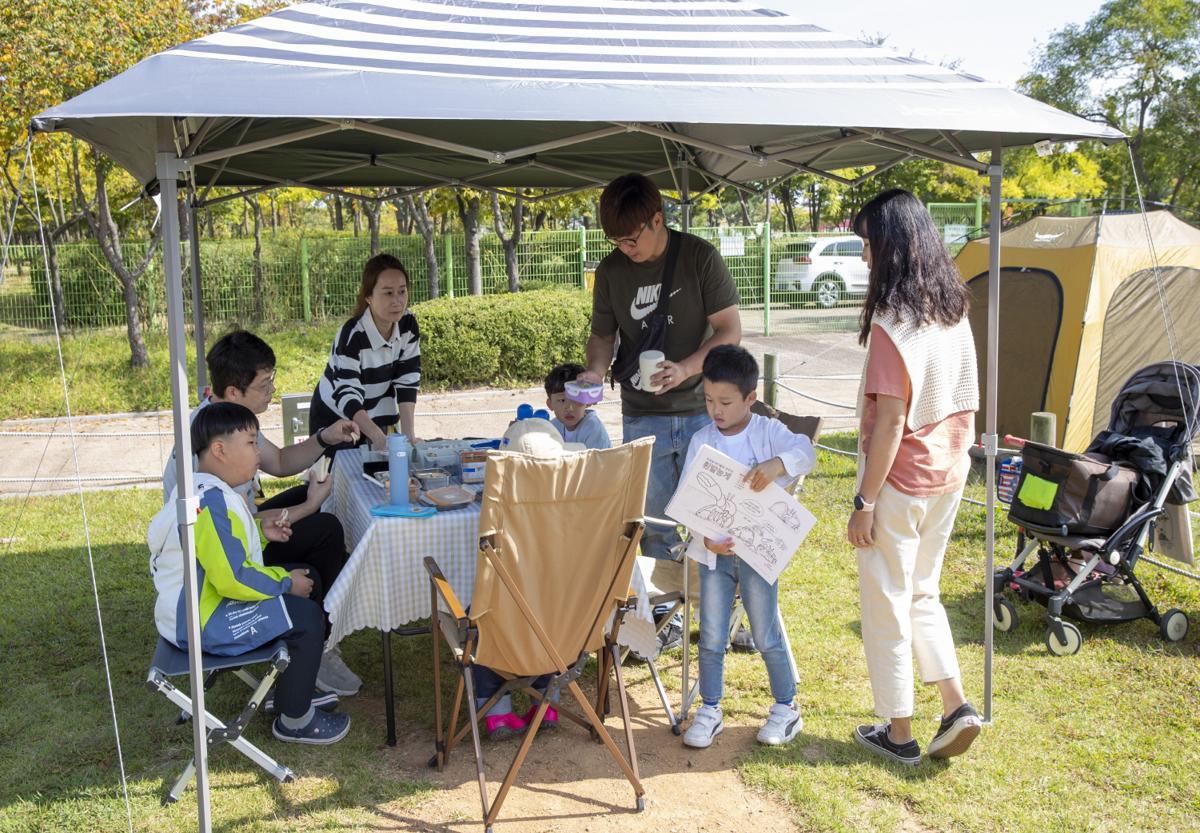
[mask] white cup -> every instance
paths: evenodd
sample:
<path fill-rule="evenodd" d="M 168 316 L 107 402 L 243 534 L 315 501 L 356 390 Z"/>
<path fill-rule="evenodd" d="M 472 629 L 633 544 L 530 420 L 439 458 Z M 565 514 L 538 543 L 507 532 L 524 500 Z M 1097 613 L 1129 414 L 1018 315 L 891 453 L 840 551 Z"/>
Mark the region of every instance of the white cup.
<path fill-rule="evenodd" d="M 658 372 L 659 366 L 665 359 L 664 352 L 656 350 L 649 350 L 641 353 L 639 357 L 639 366 L 641 381 L 641 388 L 648 392 L 657 392 L 662 385 L 653 385 L 650 380 L 653 375 Z"/>

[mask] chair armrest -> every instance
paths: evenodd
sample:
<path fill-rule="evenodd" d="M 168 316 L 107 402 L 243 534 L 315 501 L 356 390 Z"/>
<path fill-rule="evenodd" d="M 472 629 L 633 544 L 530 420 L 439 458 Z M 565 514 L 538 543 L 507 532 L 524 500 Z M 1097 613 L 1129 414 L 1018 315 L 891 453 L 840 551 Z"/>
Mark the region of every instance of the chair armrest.
<path fill-rule="evenodd" d="M 460 621 L 465 621 L 468 617 L 451 586 L 433 557 L 424 557 L 425 567 L 430 576 L 431 583 L 453 616 Z"/>

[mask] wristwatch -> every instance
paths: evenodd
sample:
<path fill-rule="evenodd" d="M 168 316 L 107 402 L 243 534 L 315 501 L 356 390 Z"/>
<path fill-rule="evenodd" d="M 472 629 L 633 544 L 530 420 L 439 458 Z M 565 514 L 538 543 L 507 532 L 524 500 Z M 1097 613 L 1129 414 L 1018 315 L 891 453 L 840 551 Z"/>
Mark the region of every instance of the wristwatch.
<path fill-rule="evenodd" d="M 855 494 L 853 501 L 853 504 L 856 511 L 873 511 L 875 507 L 875 503 L 866 501 L 861 494 Z"/>

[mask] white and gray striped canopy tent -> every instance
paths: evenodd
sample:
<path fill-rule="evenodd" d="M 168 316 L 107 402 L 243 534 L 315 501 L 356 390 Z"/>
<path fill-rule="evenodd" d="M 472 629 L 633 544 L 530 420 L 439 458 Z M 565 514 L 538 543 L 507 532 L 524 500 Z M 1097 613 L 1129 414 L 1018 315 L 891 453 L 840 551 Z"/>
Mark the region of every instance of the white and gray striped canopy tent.
<path fill-rule="evenodd" d="M 846 182 L 835 170 L 874 165 L 867 177 L 908 159 L 929 157 L 988 174 L 992 194 L 991 240 L 999 240 L 1001 150 L 1045 140 L 1122 140 L 1121 133 L 1067 114 L 988 82 L 828 32 L 785 14 L 738 0 L 598 0 L 593 4 L 513 0 L 326 0 L 298 4 L 238 27 L 167 50 L 33 120 L 33 130 L 68 132 L 93 144 L 174 205 L 183 181 L 194 205 L 228 196 L 209 196 L 215 186 L 253 191 L 296 184 L 332 192 L 355 186 L 394 186 L 401 196 L 451 184 L 504 192 L 517 187 L 549 188 L 551 195 L 599 186 L 616 174 L 639 171 L 686 195 L 690 191 L 760 183 L 804 171 Z M 177 212 L 162 212 L 170 334 L 181 528 L 186 553 L 191 551 L 191 488 L 182 280 Z M 999 250 L 992 246 L 985 449 L 994 460 Z M 195 722 L 201 830 L 208 826 L 203 732 Z M 991 604 L 985 605 L 986 709 L 990 715 Z M 992 465 L 988 465 L 988 581 L 993 548 Z M 192 246 L 192 280 L 198 298 L 198 247 Z M 197 645 L 195 613 L 189 610 L 189 638 Z M 974 156 L 990 150 L 986 165 Z"/>

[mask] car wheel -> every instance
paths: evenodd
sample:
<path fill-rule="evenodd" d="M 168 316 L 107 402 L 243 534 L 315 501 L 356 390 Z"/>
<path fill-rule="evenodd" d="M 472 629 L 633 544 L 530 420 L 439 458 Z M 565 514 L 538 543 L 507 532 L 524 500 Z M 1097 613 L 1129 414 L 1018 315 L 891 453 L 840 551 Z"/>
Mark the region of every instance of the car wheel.
<path fill-rule="evenodd" d="M 824 310 L 834 307 L 842 300 L 843 290 L 843 284 L 840 278 L 836 276 L 823 276 L 814 281 L 813 288 L 816 305 Z"/>

